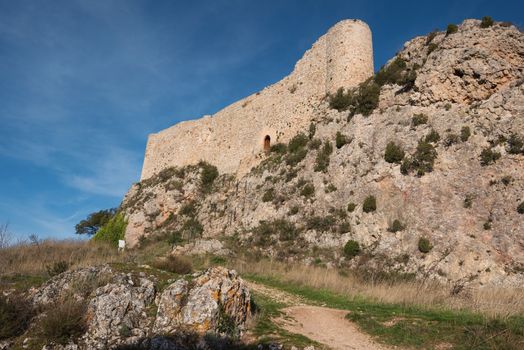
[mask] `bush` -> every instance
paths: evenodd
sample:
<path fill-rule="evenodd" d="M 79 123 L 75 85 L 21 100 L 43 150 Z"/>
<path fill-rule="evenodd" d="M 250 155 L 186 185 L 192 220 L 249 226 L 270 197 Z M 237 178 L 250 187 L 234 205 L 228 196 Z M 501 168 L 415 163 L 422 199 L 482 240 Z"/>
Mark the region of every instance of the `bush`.
<path fill-rule="evenodd" d="M 312 140 L 316 132 L 316 124 L 312 122 L 311 121 L 309 128 L 308 138 L 311 140 Z"/>
<path fill-rule="evenodd" d="M 322 143 L 322 141 L 320 139 L 316 138 L 310 141 L 308 145 L 309 149 L 319 149 Z"/>
<path fill-rule="evenodd" d="M 396 144 L 392 141 L 387 144 L 384 156 L 385 161 L 389 163 L 400 163 L 404 157 L 405 154 L 401 147 Z"/>
<path fill-rule="evenodd" d="M 336 135 L 336 145 L 337 149 L 339 149 L 341 148 L 348 143 L 349 143 L 347 136 L 346 136 L 340 132 L 337 132 Z"/>
<path fill-rule="evenodd" d="M 275 189 L 271 188 L 267 190 L 266 191 L 262 197 L 262 201 L 265 202 L 269 202 L 273 200 L 275 196 L 274 194 L 274 190 Z"/>
<path fill-rule="evenodd" d="M 496 162 L 501 156 L 500 152 L 493 151 L 490 147 L 483 149 L 480 155 L 480 163 L 482 166 L 486 166 Z"/>
<path fill-rule="evenodd" d="M 517 207 L 517 212 L 520 214 L 524 214 L 524 202 L 521 202 Z"/>
<path fill-rule="evenodd" d="M 350 259 L 351 259 L 359 254 L 361 250 L 358 242 L 354 240 L 349 240 L 345 245 L 343 249 L 344 256 Z"/>
<path fill-rule="evenodd" d="M 200 180 L 200 190 L 204 193 L 210 193 L 213 187 L 213 183 L 219 175 L 218 170 L 216 167 L 206 162 L 200 161 L 199 165 L 201 169 Z"/>
<path fill-rule="evenodd" d="M 444 145 L 447 147 L 449 147 L 455 144 L 459 143 L 460 139 L 459 135 L 452 133 L 451 133 L 447 135 L 444 141 Z"/>
<path fill-rule="evenodd" d="M 181 243 L 183 241 L 181 232 L 179 231 L 174 231 L 170 233 L 169 234 L 167 240 L 169 244 L 173 245 Z"/>
<path fill-rule="evenodd" d="M 299 206 L 293 206 L 293 208 L 292 206 L 288 212 L 288 215 L 291 216 L 296 215 L 299 211 L 300 210 Z"/>
<path fill-rule="evenodd" d="M 118 213 L 108 222 L 96 233 L 92 239 L 93 241 L 108 242 L 114 246 L 118 246 L 118 241 L 124 239 L 127 221 L 122 213 Z"/>
<path fill-rule="evenodd" d="M 286 164 L 292 166 L 294 166 L 301 162 L 306 156 L 308 151 L 306 148 L 301 148 L 293 153 L 289 153 L 286 158 Z"/>
<path fill-rule="evenodd" d="M 434 146 L 430 143 L 423 139 L 420 139 L 415 153 L 411 159 L 405 158 L 402 163 L 400 170 L 402 174 L 407 175 L 412 171 L 416 171 L 417 176 L 422 176 L 428 172 L 433 171 L 434 162 L 438 155 Z"/>
<path fill-rule="evenodd" d="M 348 212 L 353 212 L 356 208 L 356 204 L 352 202 L 350 202 L 347 207 Z"/>
<path fill-rule="evenodd" d="M 314 171 L 319 172 L 325 172 L 327 169 L 329 165 L 330 161 L 330 156 L 333 151 L 332 145 L 329 141 L 325 141 L 323 146 L 322 148 L 318 153 L 316 159 L 316 163 L 314 169 Z"/>
<path fill-rule="evenodd" d="M 271 144 L 270 151 L 271 153 L 284 154 L 287 152 L 287 147 L 285 144 L 281 143 L 277 143 L 272 145 Z"/>
<path fill-rule="evenodd" d="M 494 23 L 493 19 L 489 16 L 484 16 L 482 19 L 480 26 L 482 28 L 487 28 L 493 25 Z"/>
<path fill-rule="evenodd" d="M 430 242 L 427 238 L 421 237 L 418 242 L 418 248 L 420 252 L 424 253 L 428 253 L 433 248 Z"/>
<path fill-rule="evenodd" d="M 401 222 L 400 220 L 396 219 L 391 223 L 391 224 L 388 229 L 388 231 L 393 233 L 401 231 L 405 229 L 405 227 Z"/>
<path fill-rule="evenodd" d="M 438 33 L 438 29 L 435 29 L 435 30 L 428 34 L 426 40 L 426 45 L 429 45 L 431 43 Z"/>
<path fill-rule="evenodd" d="M 523 152 L 524 152 L 524 142 L 522 138 L 518 135 L 514 133 L 512 134 L 511 134 L 507 141 L 507 146 L 508 153 L 513 154 L 519 154 Z"/>
<path fill-rule="evenodd" d="M 461 133 L 460 138 L 462 142 L 466 142 L 469 138 L 471 134 L 470 128 L 467 126 L 463 126 L 461 130 Z"/>
<path fill-rule="evenodd" d="M 196 205 L 194 200 L 190 200 L 190 201 L 182 205 L 179 211 L 179 215 L 183 215 L 191 217 L 194 217 L 196 214 Z"/>
<path fill-rule="evenodd" d="M 165 258 L 161 258 L 156 260 L 153 264 L 155 268 L 166 271 L 182 275 L 192 273 L 193 270 L 191 260 L 187 258 L 179 256 L 170 255 Z"/>
<path fill-rule="evenodd" d="M 0 292 L 0 340 L 11 338 L 21 335 L 26 331 L 30 324 L 31 319 L 34 313 L 32 302 L 22 297 L 13 294 L 6 296 Z"/>
<path fill-rule="evenodd" d="M 346 110 L 350 107 L 349 106 L 353 104 L 353 94 L 351 90 L 344 92 L 344 88 L 340 87 L 335 94 L 336 95 L 329 96 L 329 102 L 330 108 L 335 109 L 340 112 Z"/>
<path fill-rule="evenodd" d="M 69 266 L 69 262 L 63 260 L 54 263 L 51 265 L 46 266 L 47 274 L 51 277 L 58 275 L 68 270 Z"/>
<path fill-rule="evenodd" d="M 368 116 L 378 107 L 380 92 L 380 85 L 371 80 L 360 84 L 357 93 L 355 97 L 355 101 L 351 110 L 351 115 L 360 114 L 364 116 Z"/>
<path fill-rule="evenodd" d="M 439 141 L 440 140 L 440 136 L 439 133 L 432 129 L 428 135 L 426 135 L 425 140 L 426 142 L 431 143 L 435 143 Z"/>
<path fill-rule="evenodd" d="M 309 138 L 305 135 L 302 133 L 298 133 L 300 134 L 295 135 L 290 141 L 287 147 L 289 152 L 293 153 L 298 151 L 305 147 L 307 144 L 309 140 Z"/>
<path fill-rule="evenodd" d="M 336 218 L 330 215 L 324 216 L 326 217 L 316 216 L 310 217 L 307 219 L 306 226 L 308 230 L 315 230 L 321 232 L 323 232 L 328 231 L 333 229 L 336 223 Z"/>
<path fill-rule="evenodd" d="M 366 213 L 368 213 L 376 211 L 377 207 L 376 203 L 376 199 L 374 196 L 370 195 L 371 196 L 366 197 L 363 203 L 363 211 Z"/>
<path fill-rule="evenodd" d="M 450 35 L 456 33 L 458 30 L 458 26 L 454 24 L 448 24 L 446 32 L 446 35 Z"/>
<path fill-rule="evenodd" d="M 464 208 L 471 208 L 473 203 L 473 200 L 474 198 L 472 194 L 467 194 L 464 200 L 464 205 L 463 203 Z"/>
<path fill-rule="evenodd" d="M 75 227 L 75 232 L 78 234 L 85 234 L 92 235 L 97 233 L 99 229 L 110 221 L 116 213 L 116 208 L 102 210 L 89 214 L 87 218 L 79 222 Z"/>
<path fill-rule="evenodd" d="M 343 234 L 351 231 L 351 226 L 348 222 L 344 221 L 338 227 L 338 232 L 341 234 Z"/>
<path fill-rule="evenodd" d="M 420 114 L 415 114 L 412 118 L 412 125 L 415 127 L 419 125 L 426 124 L 428 120 L 428 116 L 422 113 Z"/>
<path fill-rule="evenodd" d="M 395 84 L 402 85 L 404 84 L 405 72 L 407 68 L 406 62 L 402 58 L 397 57 L 393 62 L 388 65 L 381 68 L 377 73 L 374 80 L 380 86 L 387 84 Z"/>
<path fill-rule="evenodd" d="M 310 198 L 315 195 L 315 188 L 313 184 L 311 183 L 307 183 L 309 184 L 304 185 L 300 193 L 303 197 Z"/>
<path fill-rule="evenodd" d="M 272 235 L 278 235 L 279 239 L 283 241 L 290 241 L 295 239 L 299 236 L 299 231 L 294 224 L 284 219 L 278 219 L 271 221 L 261 221 L 258 226 L 253 229 L 253 232 L 256 239 L 256 244 L 263 246 L 268 246 L 271 242 L 270 240 Z"/>
<path fill-rule="evenodd" d="M 492 226 L 491 224 L 491 220 L 486 221 L 483 225 L 483 229 L 486 230 L 491 230 Z"/>
<path fill-rule="evenodd" d="M 50 342 L 55 342 L 61 344 L 65 344 L 70 340 L 81 336 L 86 330 L 85 314 L 87 309 L 87 303 L 70 298 L 56 303 L 56 304 L 50 306 L 46 311 L 40 322 L 43 337 Z"/>
<path fill-rule="evenodd" d="M 202 225 L 201 224 L 198 220 L 194 218 L 191 218 L 185 222 L 182 227 L 180 231 L 183 237 L 184 235 L 187 240 L 191 240 L 202 236 L 204 230 Z"/>
<path fill-rule="evenodd" d="M 438 45 L 434 43 L 430 43 L 428 46 L 427 54 L 429 55 L 430 54 L 438 48 Z"/>

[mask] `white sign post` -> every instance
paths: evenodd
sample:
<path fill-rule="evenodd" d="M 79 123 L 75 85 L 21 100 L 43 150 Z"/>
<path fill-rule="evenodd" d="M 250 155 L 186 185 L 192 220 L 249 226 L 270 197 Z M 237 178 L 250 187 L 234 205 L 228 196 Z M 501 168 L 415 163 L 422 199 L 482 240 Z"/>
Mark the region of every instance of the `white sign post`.
<path fill-rule="evenodd" d="M 119 240 L 118 243 L 118 249 L 119 251 L 123 251 L 125 248 L 125 240 Z"/>

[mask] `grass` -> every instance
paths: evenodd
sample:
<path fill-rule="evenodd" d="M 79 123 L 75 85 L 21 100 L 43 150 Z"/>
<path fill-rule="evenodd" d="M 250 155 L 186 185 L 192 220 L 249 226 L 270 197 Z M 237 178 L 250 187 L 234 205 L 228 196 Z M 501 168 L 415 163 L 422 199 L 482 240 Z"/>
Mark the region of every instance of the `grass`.
<path fill-rule="evenodd" d="M 443 309 L 437 310 L 432 310 L 396 304 L 379 304 L 364 298 L 350 298 L 325 289 L 319 289 L 293 283 L 285 282 L 276 278 L 253 274 L 247 274 L 245 278 L 306 298 L 312 302 L 334 308 L 348 310 L 348 318 L 357 324 L 364 331 L 370 334 L 382 342 L 393 345 L 427 349 L 433 349 L 437 346 L 450 345 L 455 349 L 521 349 L 524 344 L 524 317 L 516 316 L 505 318 L 491 318 L 478 314 L 465 311 L 456 311 Z"/>

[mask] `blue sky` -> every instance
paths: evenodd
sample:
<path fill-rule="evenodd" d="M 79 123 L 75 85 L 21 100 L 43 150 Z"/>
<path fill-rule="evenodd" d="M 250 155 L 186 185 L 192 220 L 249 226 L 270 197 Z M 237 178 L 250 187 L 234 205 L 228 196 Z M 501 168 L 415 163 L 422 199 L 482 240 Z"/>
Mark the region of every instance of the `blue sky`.
<path fill-rule="evenodd" d="M 59 0 L 53 1 L 0 0 L 0 223 L 9 222 L 11 230 L 20 238 L 36 233 L 39 237 L 74 238 L 74 225 L 89 213 L 101 209 L 117 206 L 129 186 L 139 178 L 147 136 L 180 121 L 209 114 L 284 77 L 313 42 L 340 19 L 357 18 L 366 21 L 372 28 L 376 70 L 390 58 L 411 38 L 468 18 L 479 18 L 486 15 L 523 26 L 524 2 L 520 1 L 320 1 L 297 0 L 263 1 L 218 0 L 208 1 Z"/>

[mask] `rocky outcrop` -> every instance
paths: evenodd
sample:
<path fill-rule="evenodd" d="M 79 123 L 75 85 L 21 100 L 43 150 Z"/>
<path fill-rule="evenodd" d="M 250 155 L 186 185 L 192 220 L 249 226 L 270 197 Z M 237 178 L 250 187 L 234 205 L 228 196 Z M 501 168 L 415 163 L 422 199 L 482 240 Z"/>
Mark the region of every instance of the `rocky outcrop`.
<path fill-rule="evenodd" d="M 242 279 L 233 271 L 220 267 L 214 268 L 172 281 L 165 289 L 160 290 L 157 278 L 144 272 L 132 273 L 117 272 L 108 266 L 81 269 L 64 273 L 53 278 L 40 288 L 32 291 L 32 297 L 35 304 L 42 307 L 74 298 L 88 304 L 85 317 L 87 330 L 84 335 L 65 346 L 49 344 L 45 349 L 110 349 L 125 344 L 137 344 L 149 349 L 186 349 L 178 339 L 192 333 L 193 338 L 215 333 L 217 337 L 237 337 L 244 332 L 246 323 L 250 315 L 250 293 Z M 86 279 L 93 283 L 86 285 Z"/>

